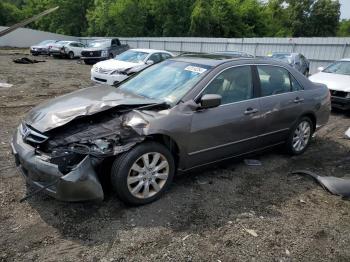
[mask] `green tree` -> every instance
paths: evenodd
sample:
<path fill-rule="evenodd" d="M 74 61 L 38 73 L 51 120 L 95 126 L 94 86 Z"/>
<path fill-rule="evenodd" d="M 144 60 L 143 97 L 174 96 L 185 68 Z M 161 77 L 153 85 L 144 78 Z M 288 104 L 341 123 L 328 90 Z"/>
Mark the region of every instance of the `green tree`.
<path fill-rule="evenodd" d="M 189 32 L 189 35 L 194 36 L 208 37 L 211 36 L 212 29 L 213 17 L 211 12 L 210 3 L 212 1 L 206 0 L 196 0 L 191 16 L 191 20 Z"/>
<path fill-rule="evenodd" d="M 86 18 L 86 14 L 87 10 L 90 6 L 92 4 L 92 0 L 76 0 L 72 1 L 68 0 L 27 0 L 23 6 L 24 11 L 27 17 L 30 17 L 43 11 L 51 7 L 59 6 L 58 10 L 30 24 L 30 27 L 41 30 L 64 34 L 78 36 L 85 35 L 88 26 Z"/>
<path fill-rule="evenodd" d="M 308 23 L 310 24 L 309 29 L 310 27 L 310 36 L 335 36 L 337 32 L 337 28 L 339 24 L 340 12 L 340 4 L 338 0 L 318 0 L 312 5 L 309 19 Z"/>
<path fill-rule="evenodd" d="M 340 22 L 338 32 L 337 31 L 337 36 L 343 37 L 347 37 L 350 36 L 350 19 L 344 19 Z"/>
<path fill-rule="evenodd" d="M 3 26 L 10 26 L 18 22 L 22 19 L 24 18 L 24 13 L 14 4 L 4 1 L 5 2 L 0 2 L 0 25 Z"/>
<path fill-rule="evenodd" d="M 262 18 L 263 16 L 266 27 L 266 29 L 265 36 L 272 37 L 281 37 L 290 36 L 293 34 L 292 33 L 289 27 L 287 26 L 288 16 L 286 8 L 283 4 L 284 0 L 270 0 L 264 5 L 262 14 Z"/>

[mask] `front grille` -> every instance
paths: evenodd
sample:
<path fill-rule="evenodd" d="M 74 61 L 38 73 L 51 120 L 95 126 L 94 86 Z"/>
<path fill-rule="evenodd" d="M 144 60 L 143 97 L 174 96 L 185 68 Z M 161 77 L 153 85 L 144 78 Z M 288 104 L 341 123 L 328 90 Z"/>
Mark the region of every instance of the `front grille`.
<path fill-rule="evenodd" d="M 82 51 L 82 53 L 81 53 L 83 57 L 100 57 L 101 55 L 101 51 Z"/>
<path fill-rule="evenodd" d="M 340 97 L 345 98 L 347 96 L 348 92 L 334 90 L 330 90 L 331 96 Z"/>
<path fill-rule="evenodd" d="M 48 139 L 48 137 L 34 130 L 27 125 L 23 123 L 22 123 L 20 128 L 20 132 L 24 141 L 36 144 L 40 144 L 44 142 Z"/>

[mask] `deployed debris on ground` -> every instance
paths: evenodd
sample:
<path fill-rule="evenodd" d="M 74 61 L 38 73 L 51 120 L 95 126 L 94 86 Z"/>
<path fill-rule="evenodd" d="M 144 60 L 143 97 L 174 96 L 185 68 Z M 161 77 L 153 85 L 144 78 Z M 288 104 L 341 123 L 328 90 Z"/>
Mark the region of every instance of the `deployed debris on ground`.
<path fill-rule="evenodd" d="M 22 64 L 32 64 L 42 62 L 47 62 L 44 60 L 39 60 L 31 59 L 27 57 L 21 57 L 23 58 L 19 58 L 13 59 L 14 64 L 15 63 Z"/>
<path fill-rule="evenodd" d="M 347 198 L 350 197 L 350 179 L 338 178 L 339 177 L 329 176 L 320 176 L 310 171 L 304 170 L 296 170 L 298 171 L 293 171 L 292 174 L 297 174 L 309 176 L 313 178 L 322 186 L 327 190 L 333 194 L 345 197 Z"/>

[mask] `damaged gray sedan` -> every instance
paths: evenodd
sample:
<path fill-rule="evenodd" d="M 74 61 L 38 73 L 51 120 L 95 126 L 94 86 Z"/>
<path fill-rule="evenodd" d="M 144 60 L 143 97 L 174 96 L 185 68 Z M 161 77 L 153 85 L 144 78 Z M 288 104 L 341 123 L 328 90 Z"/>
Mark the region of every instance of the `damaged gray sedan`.
<path fill-rule="evenodd" d="M 102 86 L 86 88 L 60 97 L 38 106 L 30 111 L 16 131 L 11 144 L 17 165 L 28 182 L 58 199 L 66 201 L 100 200 L 104 198 L 103 180 L 112 186 L 119 198 L 126 203 L 136 205 L 149 203 L 159 198 L 171 184 L 174 174 L 219 161 L 283 144 L 290 153 L 296 155 L 303 153 L 309 145 L 312 134 L 320 127 L 327 123 L 330 111 L 330 95 L 326 86 L 312 83 L 297 71 L 279 62 L 255 59 L 229 59 L 223 56 L 214 55 L 194 56 L 177 57 L 150 67 L 116 87 Z"/>

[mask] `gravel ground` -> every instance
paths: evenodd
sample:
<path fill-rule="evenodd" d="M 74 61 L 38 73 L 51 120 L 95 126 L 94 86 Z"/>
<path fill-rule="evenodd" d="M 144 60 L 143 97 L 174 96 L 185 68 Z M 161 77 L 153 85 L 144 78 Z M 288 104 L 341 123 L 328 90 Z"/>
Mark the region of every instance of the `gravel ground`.
<path fill-rule="evenodd" d="M 241 160 L 229 161 L 216 166 L 176 177 L 172 187 L 162 199 L 149 205 L 135 208 L 125 207 L 111 192 L 103 202 L 75 203 L 60 202 L 43 194 L 39 194 L 22 203 L 18 201 L 29 191 L 16 168 L 10 152 L 9 141 L 16 126 L 31 107 L 53 97 L 90 85 L 90 66 L 79 64 L 77 60 L 73 61 L 43 57 L 46 62 L 30 65 L 14 64 L 11 59 L 23 56 L 22 51 L 1 50 L 0 55 L 0 80 L 13 84 L 11 88 L 0 88 L 0 261 L 350 261 L 350 202 L 330 194 L 308 178 L 288 175 L 292 170 L 307 169 L 322 175 L 331 175 L 350 178 L 350 164 L 349 159 L 350 140 L 344 139 L 344 132 L 350 125 L 349 115 L 342 112 L 333 112 L 328 126 L 320 131 L 305 154 L 297 157 L 289 157 L 277 149 L 253 157 L 262 161 L 262 166 L 248 167 Z"/>

